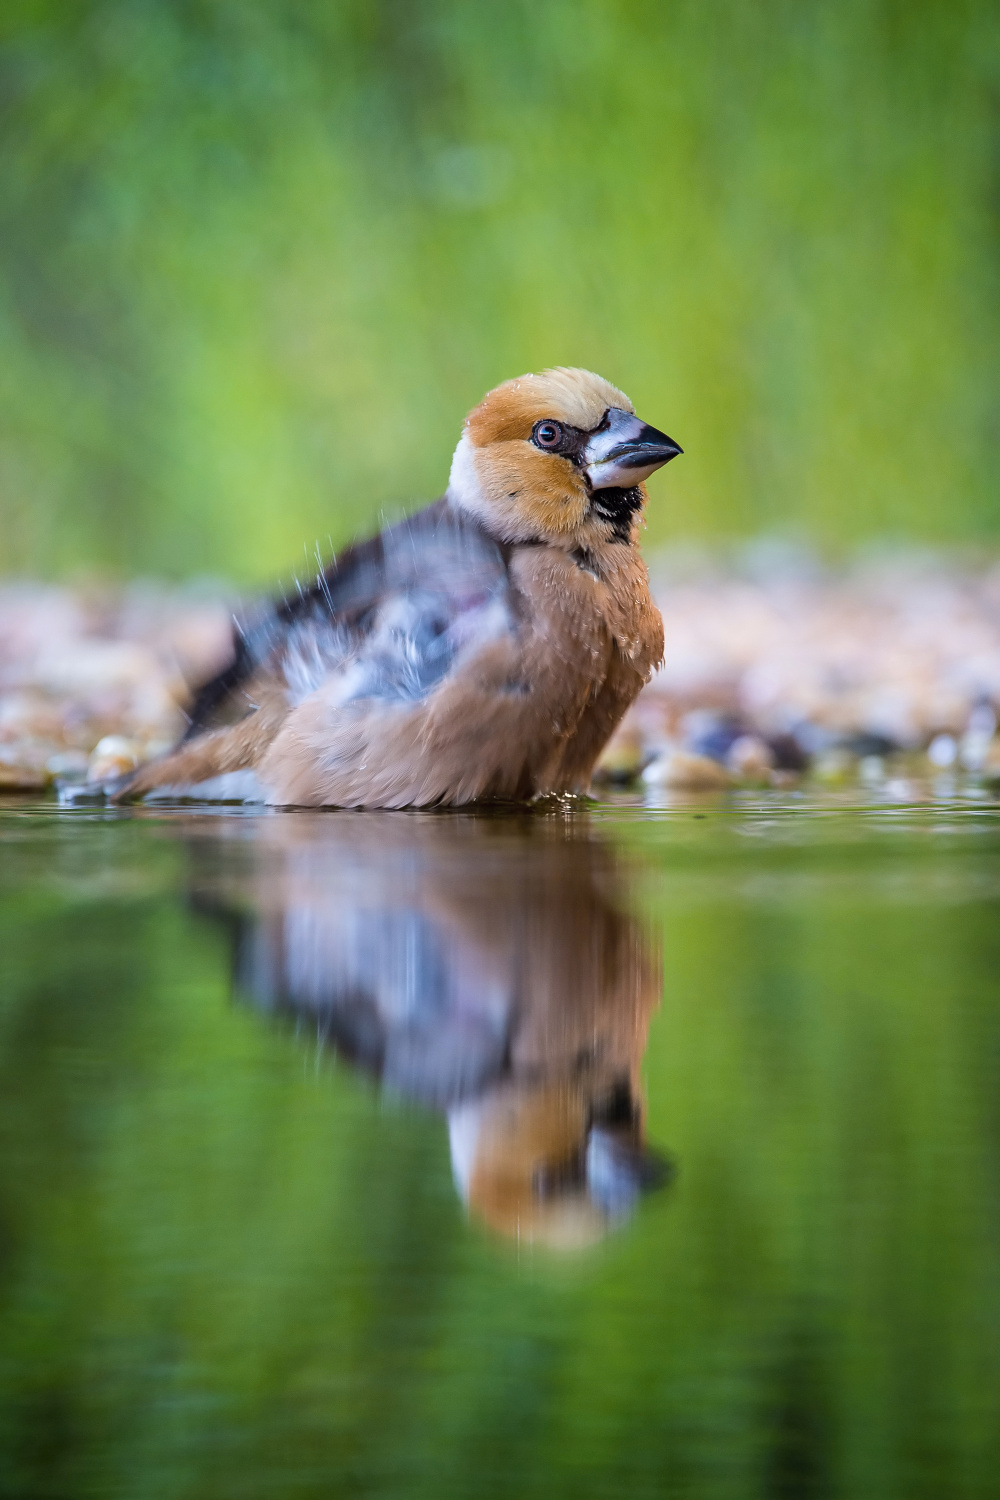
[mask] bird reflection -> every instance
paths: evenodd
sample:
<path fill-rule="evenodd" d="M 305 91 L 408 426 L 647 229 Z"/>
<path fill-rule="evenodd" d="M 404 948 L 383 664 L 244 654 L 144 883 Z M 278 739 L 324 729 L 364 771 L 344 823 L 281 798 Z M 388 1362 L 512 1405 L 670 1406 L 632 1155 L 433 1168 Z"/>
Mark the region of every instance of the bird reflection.
<path fill-rule="evenodd" d="M 232 931 L 235 994 L 264 1010 L 309 1020 L 322 1044 L 381 1081 L 382 1087 L 446 1114 L 455 1184 L 467 1207 L 496 1231 L 565 1248 L 590 1242 L 629 1217 L 642 1191 L 666 1180 L 668 1162 L 645 1144 L 640 1068 L 651 1013 L 660 995 L 659 964 L 647 938 L 624 910 L 620 861 L 591 831 L 557 819 L 390 813 L 281 815 L 200 825 L 193 839 L 196 904 L 226 920 Z"/>

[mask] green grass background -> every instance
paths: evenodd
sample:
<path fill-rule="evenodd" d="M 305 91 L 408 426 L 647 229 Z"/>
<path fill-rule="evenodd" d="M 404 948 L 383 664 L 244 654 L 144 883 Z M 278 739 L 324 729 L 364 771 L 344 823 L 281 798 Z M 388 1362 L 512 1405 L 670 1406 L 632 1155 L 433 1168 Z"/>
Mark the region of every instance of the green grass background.
<path fill-rule="evenodd" d="M 584 363 L 624 386 L 643 415 L 678 438 L 686 456 L 653 481 L 650 541 L 787 531 L 836 549 L 876 535 L 962 541 L 996 538 L 999 374 L 1000 40 L 990 0 L 511 0 L 503 5 L 424 0 L 11 0 L 0 11 L 0 571 L 222 572 L 240 581 L 267 581 L 302 564 L 302 545 L 337 543 L 379 518 L 441 493 L 463 414 L 497 380 L 552 363 Z"/>

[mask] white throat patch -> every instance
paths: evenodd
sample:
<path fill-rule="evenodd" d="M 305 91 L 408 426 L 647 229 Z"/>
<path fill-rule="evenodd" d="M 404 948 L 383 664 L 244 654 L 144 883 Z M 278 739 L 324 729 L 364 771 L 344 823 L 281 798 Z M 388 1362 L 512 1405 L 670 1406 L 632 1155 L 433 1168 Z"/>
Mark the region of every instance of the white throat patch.
<path fill-rule="evenodd" d="M 452 461 L 447 492 L 447 498 L 461 509 L 481 520 L 489 519 L 489 508 L 476 474 L 473 453 L 473 446 L 467 433 L 463 433 L 456 448 Z"/>

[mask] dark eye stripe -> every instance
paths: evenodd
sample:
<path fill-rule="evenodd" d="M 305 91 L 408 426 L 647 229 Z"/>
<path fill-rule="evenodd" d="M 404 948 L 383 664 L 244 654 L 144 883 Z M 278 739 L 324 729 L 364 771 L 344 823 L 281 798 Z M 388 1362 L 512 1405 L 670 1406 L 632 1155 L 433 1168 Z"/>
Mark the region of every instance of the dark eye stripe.
<path fill-rule="evenodd" d="M 577 467 L 582 467 L 583 452 L 591 434 L 570 424 L 552 419 L 542 419 L 534 424 L 530 441 L 541 451 L 565 457 Z M 554 441 L 543 441 L 541 433 L 550 428 L 558 434 Z"/>

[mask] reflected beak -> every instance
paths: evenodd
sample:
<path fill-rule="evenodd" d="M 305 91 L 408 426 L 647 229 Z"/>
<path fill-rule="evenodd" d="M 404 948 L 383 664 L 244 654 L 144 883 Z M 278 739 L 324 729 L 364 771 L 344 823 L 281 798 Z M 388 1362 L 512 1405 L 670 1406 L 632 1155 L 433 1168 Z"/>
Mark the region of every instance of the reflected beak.
<path fill-rule="evenodd" d="M 593 489 L 616 487 L 628 488 L 638 484 L 683 451 L 671 438 L 620 408 L 610 408 L 601 428 L 592 435 L 584 451 L 585 471 Z"/>
<path fill-rule="evenodd" d="M 641 1192 L 664 1185 L 675 1174 L 672 1162 L 654 1148 L 644 1145 L 634 1130 L 614 1130 L 593 1126 L 589 1135 L 585 1157 L 587 1188 L 590 1196 L 612 1220 L 627 1217 L 634 1207 Z"/>

